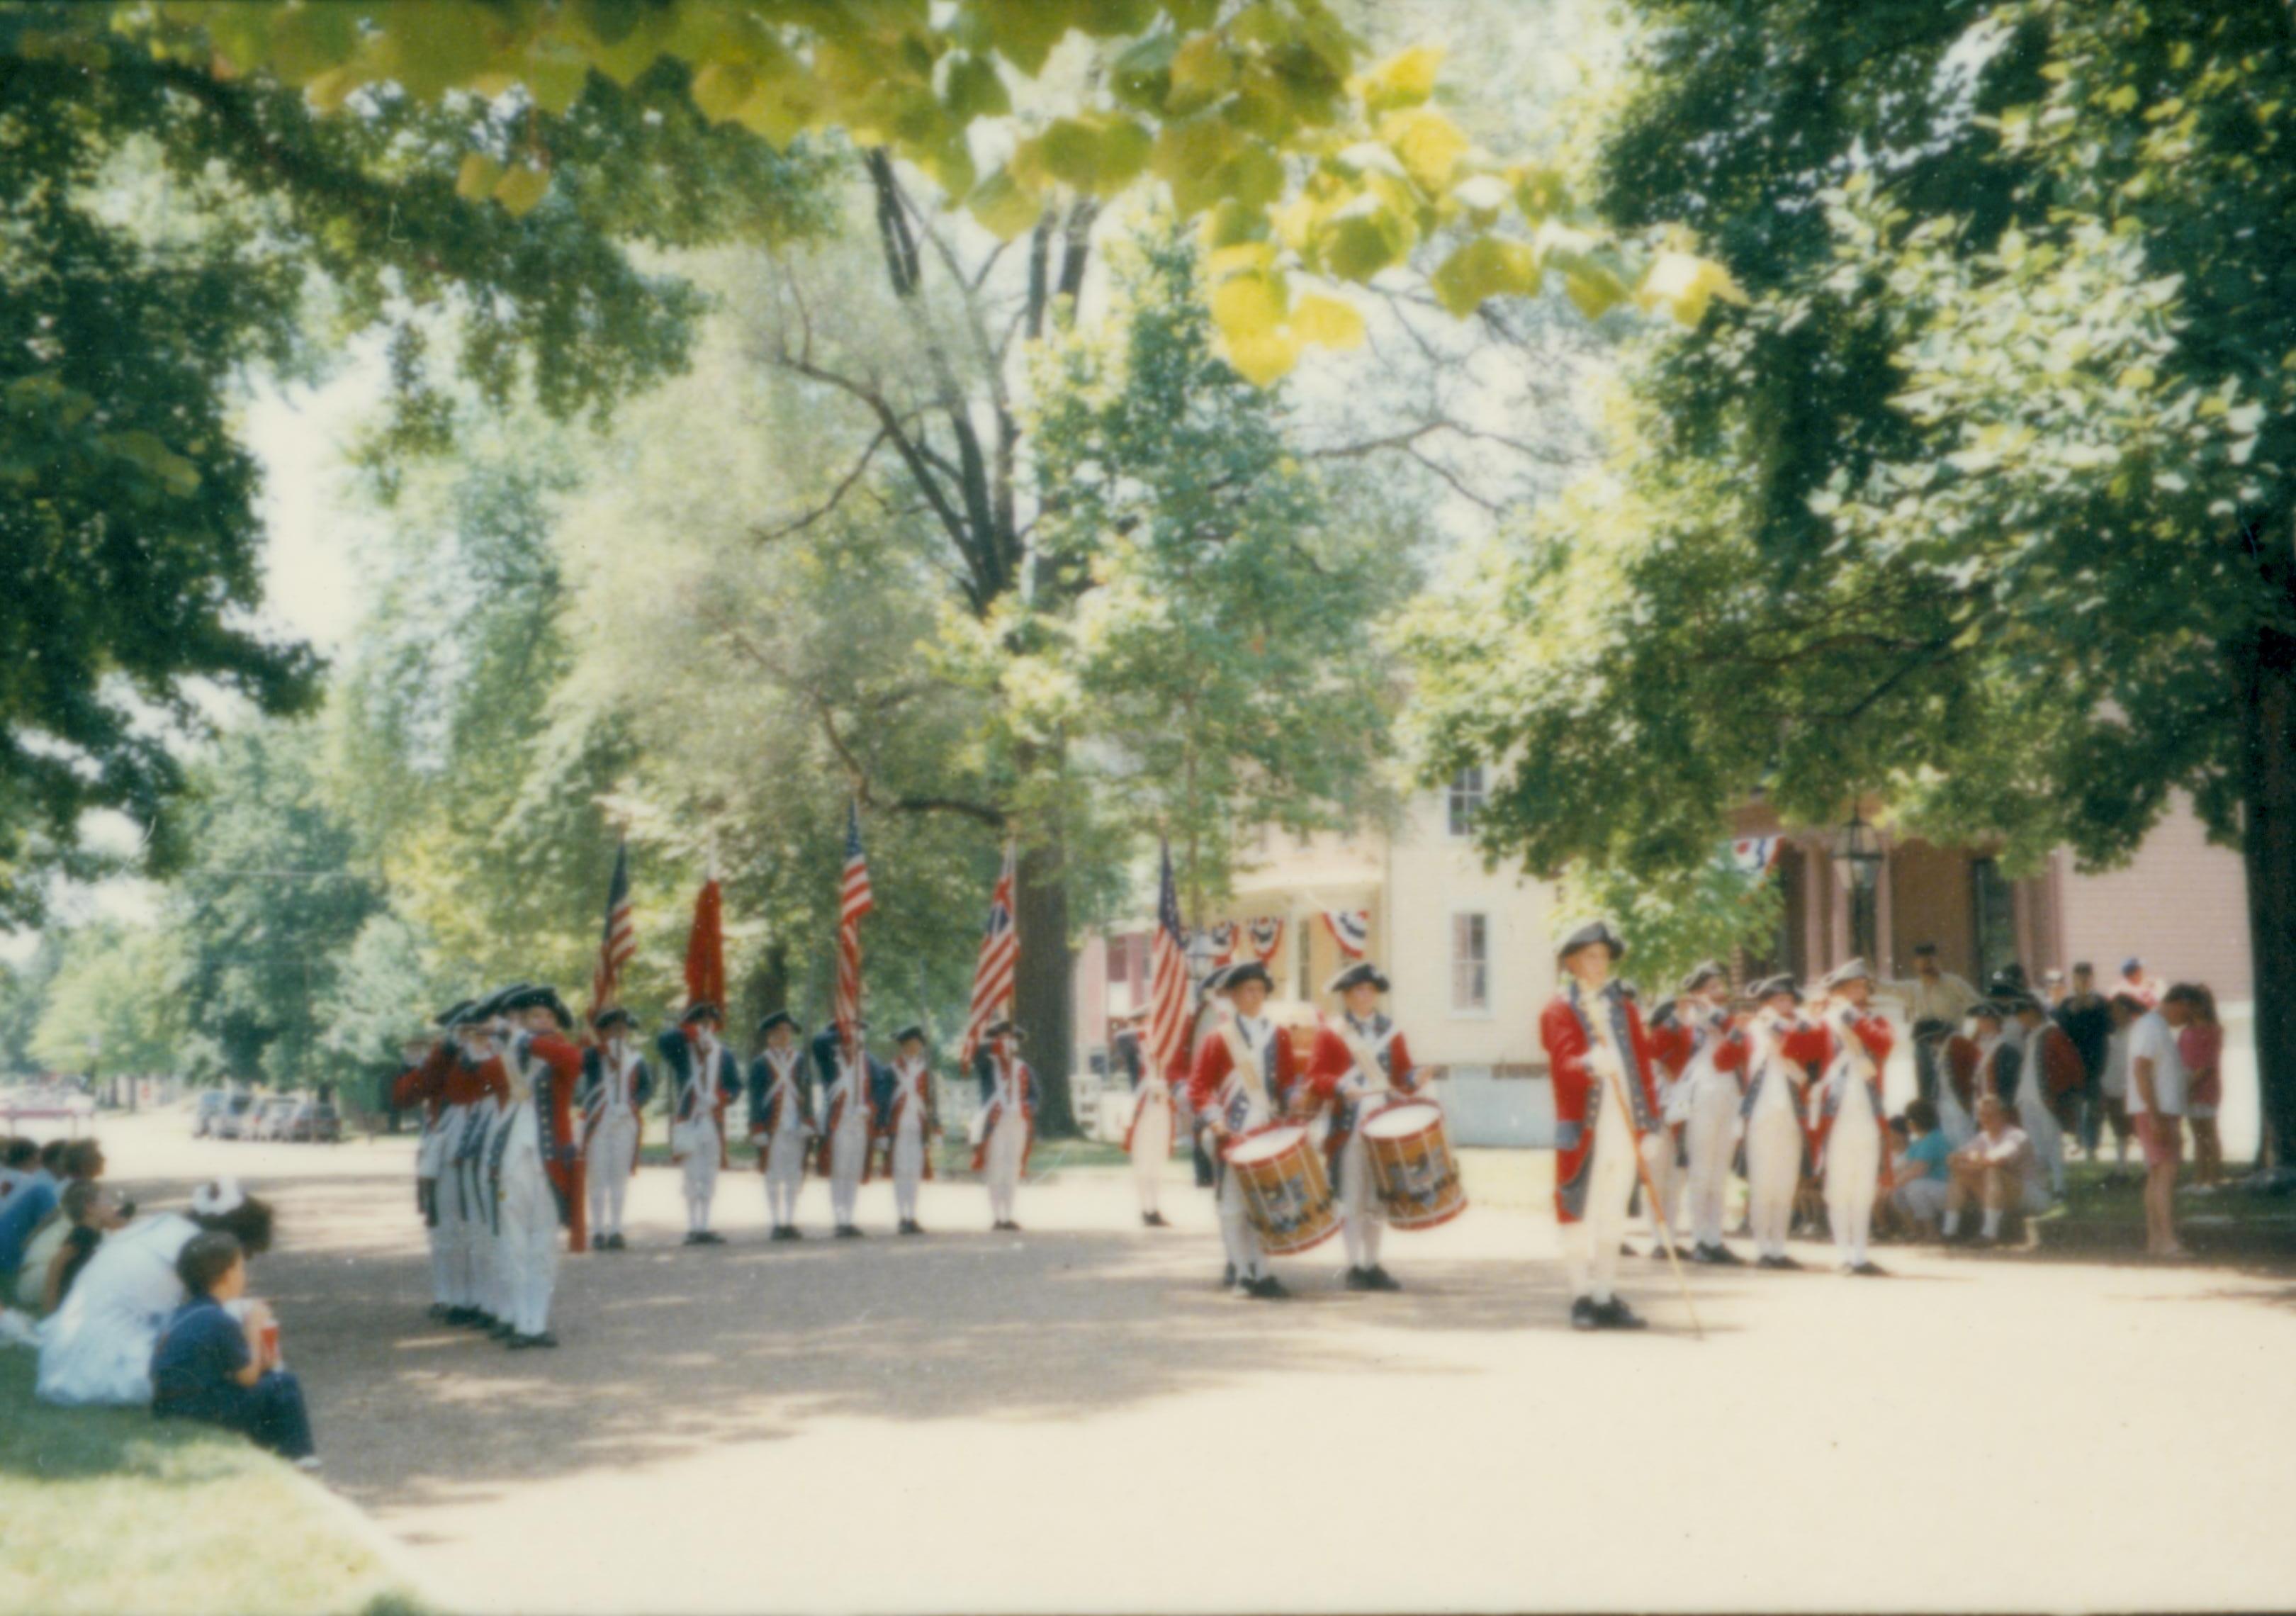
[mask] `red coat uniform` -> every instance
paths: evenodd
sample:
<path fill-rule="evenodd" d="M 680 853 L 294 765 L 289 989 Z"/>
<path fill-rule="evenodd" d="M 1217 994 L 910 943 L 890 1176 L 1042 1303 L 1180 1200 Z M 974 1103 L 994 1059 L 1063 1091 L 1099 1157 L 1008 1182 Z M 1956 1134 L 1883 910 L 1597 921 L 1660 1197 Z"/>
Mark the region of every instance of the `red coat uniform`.
<path fill-rule="evenodd" d="M 1881 1074 L 1894 1042 L 1894 1030 L 1885 1017 L 1868 1013 L 1851 1021 L 1849 1032 L 1871 1056 L 1874 1074 L 1866 1081 L 1875 1120 L 1882 1135 L 1882 1185 L 1887 1188 L 1890 1182 L 1890 1162 L 1893 1146 L 1882 1096 Z M 1828 1091 L 1812 1135 L 1813 1150 L 1822 1150 L 1830 1134 L 1841 1098 L 1839 1091 Z M 1841 1054 L 1835 1046 L 1836 1035 L 1828 1028 L 1824 1033 L 1827 1044 L 1827 1067 Z"/>
<path fill-rule="evenodd" d="M 1549 1061 L 1556 1121 L 1555 1202 L 1559 1222 L 1576 1223 L 1583 1208 L 1595 1133 L 1607 1106 L 1616 1109 L 1608 1084 L 1588 1063 L 1594 1042 L 1568 988 L 1551 1000 L 1540 1017 L 1539 1033 Z M 1636 1114 L 1626 1120 L 1636 1137 L 1656 1124 L 1660 1112 L 1652 1075 L 1657 1054 L 1634 1003 L 1620 997 L 1613 1002 L 1623 1015 L 1627 1037 L 1620 1048 L 1629 1103 Z M 1611 996 L 1605 992 L 1587 1013 L 1606 1013 Z"/>
<path fill-rule="evenodd" d="M 1188 1083 L 1190 1104 L 1198 1114 L 1214 1114 L 1232 1133 L 1242 1128 L 1244 1097 L 1226 1034 L 1221 1027 L 1207 1032 L 1199 1047 Z M 1303 1076 L 1288 1028 L 1275 1027 L 1267 1049 L 1262 1076 L 1274 1113 L 1280 1116 L 1291 1105 L 1293 1095 Z"/>
<path fill-rule="evenodd" d="M 426 1125 L 433 1123 L 447 1103 L 446 1093 L 448 1075 L 457 1062 L 451 1040 L 441 1040 L 433 1046 L 421 1062 L 400 1074 L 394 1081 L 390 1101 L 393 1110 L 403 1111 L 422 1107 Z"/>
<path fill-rule="evenodd" d="M 1316 1029 L 1307 1067 L 1306 1078 L 1318 1104 L 1332 1103 L 1338 1095 L 1339 1086 L 1358 1064 L 1354 1052 L 1337 1027 L 1326 1023 Z M 1403 1034 L 1398 1029 L 1382 1039 L 1367 1039 L 1391 1087 L 1402 1093 L 1416 1093 L 1420 1084 Z M 1361 1121 L 1358 1105 L 1341 1098 L 1324 1145 L 1327 1154 L 1334 1162 Z"/>

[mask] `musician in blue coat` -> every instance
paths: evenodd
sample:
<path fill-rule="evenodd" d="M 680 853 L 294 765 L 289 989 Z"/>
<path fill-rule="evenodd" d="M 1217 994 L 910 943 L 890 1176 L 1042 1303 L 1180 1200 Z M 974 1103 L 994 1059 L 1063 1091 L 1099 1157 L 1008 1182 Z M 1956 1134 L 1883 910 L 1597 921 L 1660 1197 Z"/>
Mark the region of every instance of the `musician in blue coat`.
<path fill-rule="evenodd" d="M 724 1243 L 709 1226 L 718 1173 L 726 1162 L 726 1109 L 743 1093 L 743 1076 L 733 1052 L 721 1042 L 722 1015 L 717 1005 L 702 1001 L 685 1010 L 677 1027 L 663 1029 L 655 1042 L 670 1071 L 672 1115 L 670 1142 L 673 1159 L 683 1166 L 690 1228 L 684 1243 L 690 1245 Z"/>
<path fill-rule="evenodd" d="M 793 1213 L 803 1179 L 805 1152 L 814 1128 L 812 1086 L 798 1020 L 783 1009 L 767 1015 L 757 1029 L 764 1045 L 750 1066 L 748 1107 L 749 1137 L 758 1149 L 765 1180 L 773 1241 L 800 1239 Z"/>

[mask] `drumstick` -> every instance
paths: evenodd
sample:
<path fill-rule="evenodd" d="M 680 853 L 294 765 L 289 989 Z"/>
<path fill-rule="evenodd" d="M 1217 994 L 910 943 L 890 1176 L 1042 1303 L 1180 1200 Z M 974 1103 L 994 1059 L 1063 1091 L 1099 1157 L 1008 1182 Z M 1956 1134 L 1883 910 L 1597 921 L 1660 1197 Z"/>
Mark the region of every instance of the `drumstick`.
<path fill-rule="evenodd" d="M 1636 1131 L 1634 1140 L 1634 1155 L 1640 1181 L 1670 1267 L 1678 1285 L 1696 1339 L 1702 1342 L 1703 1333 L 1678 1257 L 1672 1235 L 1648 1164 L 1640 1147 L 1643 1136 Z M 1614 1065 L 1605 1071 L 1616 1101 L 1631 1131 L 1636 1115 L 1628 1103 L 1621 1074 Z"/>

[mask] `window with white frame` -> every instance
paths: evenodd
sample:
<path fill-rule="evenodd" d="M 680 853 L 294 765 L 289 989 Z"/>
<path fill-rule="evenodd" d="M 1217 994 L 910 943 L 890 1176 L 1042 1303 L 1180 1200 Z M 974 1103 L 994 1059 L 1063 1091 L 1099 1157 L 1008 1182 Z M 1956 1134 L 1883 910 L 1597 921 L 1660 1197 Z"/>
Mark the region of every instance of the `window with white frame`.
<path fill-rule="evenodd" d="M 1452 1002 L 1454 1013 L 1483 1013 L 1489 1010 L 1489 934 L 1488 916 L 1479 913 L 1459 913 L 1452 916 Z"/>
<path fill-rule="evenodd" d="M 1474 817 L 1482 807 L 1486 792 L 1484 769 L 1477 766 L 1462 769 L 1453 778 L 1447 792 L 1447 814 L 1448 833 L 1455 838 L 1464 838 L 1472 834 Z"/>

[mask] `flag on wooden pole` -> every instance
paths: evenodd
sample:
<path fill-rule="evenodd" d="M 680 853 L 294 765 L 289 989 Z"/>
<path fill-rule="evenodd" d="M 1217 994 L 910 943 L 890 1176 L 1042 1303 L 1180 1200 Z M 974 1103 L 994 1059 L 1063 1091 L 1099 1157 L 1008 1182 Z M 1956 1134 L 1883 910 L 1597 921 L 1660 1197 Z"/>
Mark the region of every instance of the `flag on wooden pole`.
<path fill-rule="evenodd" d="M 606 900 L 603 932 L 590 995 L 591 1020 L 619 1004 L 619 983 L 622 969 L 635 955 L 635 937 L 631 906 L 627 842 L 619 843 Z"/>
<path fill-rule="evenodd" d="M 968 1070 L 975 1052 L 984 1039 L 987 1028 L 1009 1014 L 1014 990 L 1018 948 L 1014 899 L 1016 875 L 1016 848 L 1009 841 L 1005 847 L 1000 874 L 996 883 L 978 958 L 960 1063 L 961 1070 Z"/>
<path fill-rule="evenodd" d="M 1147 1051 L 1154 1071 L 1168 1075 L 1184 1055 L 1189 1027 L 1189 977 L 1185 935 L 1179 911 L 1169 846 L 1162 845 L 1156 925 L 1152 939 Z"/>
<path fill-rule="evenodd" d="M 873 907 L 873 896 L 858 828 L 857 803 L 849 803 L 849 822 L 840 900 L 833 1015 L 840 1040 L 849 1055 L 857 1060 L 859 1048 L 858 1029 L 860 1016 L 862 957 L 859 938 L 859 923 Z"/>

